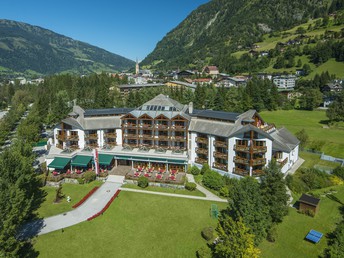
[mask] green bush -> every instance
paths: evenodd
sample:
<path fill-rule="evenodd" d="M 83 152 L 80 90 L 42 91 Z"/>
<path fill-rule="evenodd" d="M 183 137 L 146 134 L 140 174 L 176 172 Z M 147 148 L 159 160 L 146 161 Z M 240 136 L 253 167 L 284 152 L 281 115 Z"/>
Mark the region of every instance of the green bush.
<path fill-rule="evenodd" d="M 84 184 L 85 183 L 84 178 L 77 178 L 78 183 L 80 184 Z"/>
<path fill-rule="evenodd" d="M 185 189 L 189 190 L 190 191 L 194 191 L 195 190 L 197 186 L 196 183 L 188 182 L 185 184 Z"/>
<path fill-rule="evenodd" d="M 277 228 L 275 224 L 274 225 L 273 224 L 269 230 L 268 229 L 267 236 L 267 240 L 270 242 L 275 242 L 277 238 L 278 234 L 277 233 Z"/>
<path fill-rule="evenodd" d="M 219 192 L 220 195 L 224 197 L 229 197 L 229 190 L 228 186 L 225 186 L 221 187 L 221 188 Z"/>
<path fill-rule="evenodd" d="M 339 166 L 333 170 L 332 174 L 336 175 L 337 176 L 344 180 L 344 167 L 341 167 Z"/>
<path fill-rule="evenodd" d="M 196 166 L 192 166 L 190 169 L 190 173 L 193 175 L 199 175 L 200 173 L 200 169 Z"/>
<path fill-rule="evenodd" d="M 214 229 L 211 227 L 208 227 L 204 228 L 201 232 L 202 237 L 206 240 L 209 241 L 213 239 L 214 237 Z"/>
<path fill-rule="evenodd" d="M 203 176 L 203 177 L 202 181 L 205 186 L 217 191 L 220 190 L 224 183 L 223 177 L 218 173 L 212 170 L 208 170 Z"/>
<path fill-rule="evenodd" d="M 146 188 L 149 184 L 148 178 L 147 178 L 143 176 L 141 176 L 140 178 L 139 176 L 138 182 L 138 186 L 142 188 Z"/>
<path fill-rule="evenodd" d="M 96 179 L 96 175 L 94 171 L 88 171 L 83 174 L 84 182 L 87 183 L 94 181 Z"/>
<path fill-rule="evenodd" d="M 205 165 L 204 163 L 200 172 L 203 176 L 206 172 L 212 171 L 211 170 L 208 164 L 206 162 Z"/>
<path fill-rule="evenodd" d="M 210 248 L 205 246 L 197 250 L 196 254 L 197 256 L 197 258 L 210 258 L 212 257 L 212 253 Z"/>

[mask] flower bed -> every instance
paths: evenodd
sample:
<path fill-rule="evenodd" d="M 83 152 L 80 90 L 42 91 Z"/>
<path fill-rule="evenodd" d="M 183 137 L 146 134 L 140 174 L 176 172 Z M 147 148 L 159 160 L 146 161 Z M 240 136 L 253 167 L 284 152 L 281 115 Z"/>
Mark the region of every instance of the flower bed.
<path fill-rule="evenodd" d="M 99 187 L 97 186 L 95 187 L 86 195 L 82 198 L 79 202 L 72 206 L 72 208 L 75 208 L 79 206 L 85 202 Z"/>
<path fill-rule="evenodd" d="M 117 190 L 116 192 L 105 206 L 101 211 L 92 216 L 87 219 L 89 221 L 99 216 L 105 212 L 114 200 L 117 197 L 121 190 Z"/>

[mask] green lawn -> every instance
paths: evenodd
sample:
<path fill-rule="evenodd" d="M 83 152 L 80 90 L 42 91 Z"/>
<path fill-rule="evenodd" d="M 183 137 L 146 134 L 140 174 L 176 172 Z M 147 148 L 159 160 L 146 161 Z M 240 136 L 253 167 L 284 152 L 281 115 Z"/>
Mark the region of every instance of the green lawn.
<path fill-rule="evenodd" d="M 39 253 L 40 257 L 136 257 L 195 257 L 195 251 L 206 244 L 199 233 L 206 226 L 216 226 L 217 221 L 209 216 L 210 207 L 213 202 L 151 195 L 122 191 L 118 197 L 103 215 L 89 222 L 85 222 L 63 230 L 64 232 L 58 231 L 39 236 L 35 242 L 34 246 Z M 219 209 L 226 207 L 226 203 L 217 203 Z"/>
<path fill-rule="evenodd" d="M 59 214 L 73 209 L 72 206 L 78 202 L 91 190 L 96 186 L 99 186 L 103 183 L 99 181 L 95 181 L 88 184 L 81 185 L 77 184 L 62 184 L 62 193 L 66 196 L 60 203 L 54 204 L 54 200 L 56 195 L 56 187 L 46 187 L 42 188 L 47 192 L 46 200 L 41 206 L 38 211 L 39 216 L 43 217 L 47 217 Z M 71 202 L 68 203 L 66 199 L 67 195 L 71 197 Z"/>
<path fill-rule="evenodd" d="M 178 189 L 162 187 L 154 186 L 149 186 L 146 188 L 144 188 L 144 189 L 136 185 L 132 184 L 126 184 L 121 187 L 123 188 L 128 188 L 142 190 L 150 191 L 154 192 L 158 192 L 169 193 L 187 195 L 196 196 L 205 197 L 205 194 L 196 189 L 197 190 L 191 191 L 189 191 L 185 189 Z"/>
<path fill-rule="evenodd" d="M 316 165 L 317 165 L 325 167 L 333 168 L 333 169 L 340 165 L 339 163 L 323 160 L 320 159 L 320 155 L 312 153 L 306 152 L 300 152 L 298 155 L 306 161 L 302 164 L 302 167 L 312 168 Z"/>
<path fill-rule="evenodd" d="M 327 119 L 325 111 L 312 111 L 290 110 L 287 111 L 283 110 L 276 111 L 265 111 L 260 113 L 263 119 L 268 122 L 273 123 L 278 127 L 285 127 L 293 133 L 299 131 L 304 128 L 309 136 L 311 141 L 314 140 L 322 140 L 326 142 L 322 150 L 325 154 L 340 158 L 344 158 L 344 130 L 337 128 L 325 128 L 326 126 Z"/>
<path fill-rule="evenodd" d="M 277 228 L 278 237 L 276 242 L 272 243 L 265 241 L 258 247 L 262 250 L 261 257 L 272 258 L 277 257 L 281 258 L 308 257 L 317 257 L 322 254 L 327 245 L 327 240 L 325 236 L 317 245 L 304 240 L 305 237 L 311 228 L 321 232 L 325 235 L 333 231 L 336 225 L 335 224 L 340 221 L 341 217 L 339 209 L 340 205 L 338 202 L 331 200 L 327 197 L 321 197 L 319 212 L 314 218 L 299 213 L 293 208 L 289 208 L 289 214 L 285 217 L 283 222 Z M 340 201 L 344 202 L 344 186 L 330 187 L 338 191 L 338 193 L 334 194 Z M 327 191 L 326 189 L 316 191 L 319 193 L 323 193 Z"/>

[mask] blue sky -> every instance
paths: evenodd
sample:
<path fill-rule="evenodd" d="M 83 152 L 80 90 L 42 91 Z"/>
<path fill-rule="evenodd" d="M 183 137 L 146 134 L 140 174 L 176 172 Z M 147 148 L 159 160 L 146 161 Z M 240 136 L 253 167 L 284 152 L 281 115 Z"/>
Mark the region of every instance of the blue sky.
<path fill-rule="evenodd" d="M 194 9 L 203 4 L 209 2 L 209 0 L 147 0 L 143 1 L 135 0 L 100 0 L 96 1 L 64 0 L 53 1 L 49 0 L 41 1 L 43 0 L 0 0 L 0 19 L 9 19 L 24 22 L 51 30 L 55 32 L 105 49 L 111 52 L 133 60 L 137 58 L 140 60 L 144 59 L 155 47 L 157 43 L 170 31 L 186 18 Z"/>

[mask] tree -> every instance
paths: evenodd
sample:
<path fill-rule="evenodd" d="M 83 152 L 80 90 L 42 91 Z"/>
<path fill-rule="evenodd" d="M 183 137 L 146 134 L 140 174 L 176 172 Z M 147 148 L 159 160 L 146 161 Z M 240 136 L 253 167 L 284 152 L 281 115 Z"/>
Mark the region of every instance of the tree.
<path fill-rule="evenodd" d="M 344 257 L 344 220 L 342 220 L 338 225 L 335 230 L 332 234 L 332 236 L 328 242 L 328 247 L 325 251 L 325 257 L 332 258 L 337 258 Z"/>
<path fill-rule="evenodd" d="M 341 93 L 333 103 L 331 104 L 326 112 L 327 117 L 332 121 L 344 121 L 344 91 L 341 92 Z"/>
<path fill-rule="evenodd" d="M 315 108 L 319 107 L 320 105 L 323 101 L 323 96 L 319 89 L 309 89 L 305 91 L 304 90 L 303 94 L 300 99 L 300 108 L 303 109 L 308 110 L 312 110 Z"/>
<path fill-rule="evenodd" d="M 250 230 L 249 232 L 255 236 L 254 244 L 255 243 L 256 247 L 266 236 L 271 223 L 269 216 L 269 212 L 266 206 L 265 206 L 263 197 L 261 194 L 260 186 L 257 180 L 251 177 L 247 177 L 245 178 L 234 182 L 230 192 L 229 200 L 229 205 L 227 210 L 225 210 L 225 214 L 228 214 L 234 221 L 238 221 L 241 217 L 244 223 Z"/>
<path fill-rule="evenodd" d="M 309 64 L 307 63 L 302 66 L 303 74 L 306 76 L 310 74 L 311 70 L 311 68 Z"/>
<path fill-rule="evenodd" d="M 261 178 L 261 182 L 260 187 L 264 202 L 265 206 L 269 209 L 268 210 L 272 223 L 278 223 L 282 222 L 283 218 L 288 212 L 288 208 L 287 204 L 289 197 L 286 191 L 286 184 L 280 167 L 275 160 L 272 160 L 264 171 L 266 173 Z"/>
<path fill-rule="evenodd" d="M 307 144 L 309 140 L 309 137 L 305 129 L 303 127 L 303 129 L 299 131 L 295 134 L 298 139 L 300 142 L 301 149 L 302 148 L 304 148 Z"/>
<path fill-rule="evenodd" d="M 242 219 L 240 218 L 236 221 L 229 216 L 220 219 L 217 228 L 219 239 L 216 244 L 214 250 L 215 257 L 235 257 L 250 258 L 254 258 L 259 256 L 260 250 L 254 246 L 254 235 L 250 233 L 249 228 L 245 226 Z"/>

